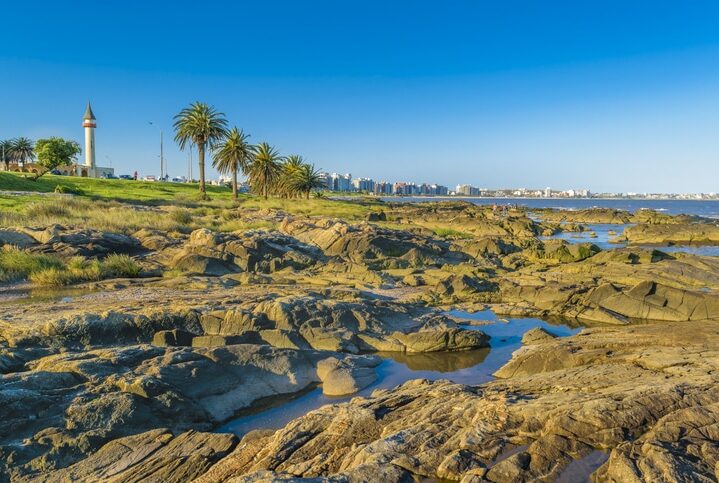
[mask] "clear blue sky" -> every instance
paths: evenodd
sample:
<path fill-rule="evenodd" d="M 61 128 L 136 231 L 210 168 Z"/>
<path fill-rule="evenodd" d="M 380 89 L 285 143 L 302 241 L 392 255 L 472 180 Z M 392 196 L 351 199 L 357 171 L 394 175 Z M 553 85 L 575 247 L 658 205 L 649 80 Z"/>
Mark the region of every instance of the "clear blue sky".
<path fill-rule="evenodd" d="M 437 1 L 375 1 L 144 2 L 134 1 L 82 2 L 6 2 L 2 9 L 3 26 L 0 30 L 0 137 L 59 135 L 82 140 L 81 118 L 89 98 L 98 117 L 97 156 L 100 165 L 111 161 L 118 173 L 158 174 L 158 130 L 147 123 L 152 120 L 170 136 L 172 116 L 192 100 L 211 102 L 257 142 L 267 140 L 286 154 L 299 153 L 322 169 L 381 179 L 454 184 L 467 182 L 483 187 L 546 187 L 625 191 L 719 191 L 719 2 L 541 1 L 521 2 Z M 166 151 L 171 175 L 185 174 L 187 157 L 169 140 Z"/>

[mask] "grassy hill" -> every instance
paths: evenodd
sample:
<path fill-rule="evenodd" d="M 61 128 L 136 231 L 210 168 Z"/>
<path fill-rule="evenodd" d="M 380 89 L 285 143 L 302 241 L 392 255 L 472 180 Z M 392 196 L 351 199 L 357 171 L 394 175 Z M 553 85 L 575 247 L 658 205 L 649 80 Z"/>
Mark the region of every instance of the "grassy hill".
<path fill-rule="evenodd" d="M 35 181 L 19 174 L 0 172 L 0 191 L 17 191 L 47 193 L 54 192 L 58 186 L 65 188 L 68 192 L 80 194 L 84 196 L 100 199 L 148 203 L 172 201 L 179 199 L 190 199 L 196 196 L 198 189 L 197 183 L 185 183 L 151 182 L 128 180 L 109 180 L 64 176 L 46 175 Z M 207 191 L 212 199 L 231 199 L 231 191 L 228 187 L 213 186 L 207 185 Z"/>
<path fill-rule="evenodd" d="M 95 179 L 75 177 L 47 175 L 35 181 L 15 173 L 0 172 L 0 226 L 30 223 L 34 224 L 70 221 L 88 223 L 88 218 L 79 219 L 82 213 L 105 210 L 107 213 L 94 213 L 92 218 L 109 217 L 107 210 L 113 207 L 114 219 L 110 225 L 97 222 L 96 227 L 110 227 L 121 224 L 121 217 L 110 203 L 119 202 L 163 207 L 164 211 L 181 209 L 190 210 L 195 218 L 199 213 L 219 215 L 222 210 L 239 206 L 246 209 L 262 209 L 279 210 L 294 214 L 331 216 L 351 220 L 363 219 L 369 211 L 378 209 L 380 202 L 368 200 L 352 202 L 328 199 L 291 199 L 271 198 L 266 200 L 259 196 L 247 194 L 241 195 L 237 203 L 232 201 L 230 187 L 206 186 L 210 201 L 199 201 L 197 183 L 177 183 Z M 66 193 L 75 194 L 73 197 L 52 195 L 58 186 Z M 68 214 L 45 216 L 48 212 L 61 211 L 62 206 L 66 206 Z M 218 229 L 218 224 L 202 225 Z M 129 220 L 135 214 L 125 213 Z"/>

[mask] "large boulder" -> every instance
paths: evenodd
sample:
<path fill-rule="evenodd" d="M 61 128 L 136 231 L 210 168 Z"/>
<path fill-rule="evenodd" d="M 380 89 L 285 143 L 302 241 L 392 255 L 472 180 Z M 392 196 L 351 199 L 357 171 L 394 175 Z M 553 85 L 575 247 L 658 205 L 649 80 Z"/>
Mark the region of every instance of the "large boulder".
<path fill-rule="evenodd" d="M 564 240 L 547 240 L 537 247 L 529 250 L 530 257 L 549 262 L 556 263 L 568 263 L 582 261 L 595 255 L 601 251 L 599 247 L 591 243 L 570 243 Z"/>
<path fill-rule="evenodd" d="M 44 228 L 26 227 L 15 228 L 15 230 L 32 238 L 38 243 L 30 248 L 33 252 L 42 253 L 53 253 L 68 256 L 101 257 L 112 253 L 133 254 L 142 251 L 143 247 L 136 238 L 118 233 L 105 232 L 91 229 L 81 229 L 59 225 L 52 225 Z"/>
<path fill-rule="evenodd" d="M 440 265 L 444 263 L 455 263 L 468 259 L 466 255 L 460 252 L 450 250 L 450 244 L 432 238 L 405 231 L 388 229 L 369 224 L 352 225 L 340 220 L 293 220 L 287 219 L 280 225 L 280 230 L 302 241 L 319 247 L 326 255 L 342 257 L 356 263 L 362 263 L 377 268 L 402 268 L 410 266 Z"/>
<path fill-rule="evenodd" d="M 440 281 L 435 288 L 435 292 L 439 295 L 444 297 L 453 296 L 460 298 L 468 297 L 479 293 L 497 290 L 495 284 L 489 282 L 485 279 L 474 277 L 464 274 L 450 276 L 444 280 Z"/>
<path fill-rule="evenodd" d="M 183 309 L 175 311 L 170 309 L 146 309 L 135 311 L 120 311 L 110 310 L 98 313 L 88 312 L 63 315 L 49 320 L 41 325 L 14 328 L 10 325 L 3 327 L 2 335 L 10 346 L 21 347 L 63 347 L 74 348 L 150 342 L 158 331 L 169 330 L 178 330 L 200 335 L 202 331 L 200 324 L 198 311 Z"/>
<path fill-rule="evenodd" d="M 528 345 L 539 344 L 549 342 L 556 338 L 556 336 L 542 327 L 536 327 L 528 331 L 523 335 L 521 340 L 523 345 Z"/>
<path fill-rule="evenodd" d="M 416 313 L 404 305 L 374 300 L 336 300 L 316 294 L 268 297 L 264 300 L 224 311 L 218 310 L 203 314 L 200 319 L 204 333 L 209 335 L 257 337 L 266 342 L 279 347 L 304 348 L 354 353 L 365 351 L 402 351 L 416 352 L 450 350 L 461 350 L 486 346 L 486 336 L 480 332 L 457 328 L 453 320 L 436 312 Z"/>
<path fill-rule="evenodd" d="M 172 236 L 166 231 L 144 228 L 134 233 L 133 232 L 133 237 L 139 240 L 139 241 L 144 248 L 154 251 L 160 251 L 171 247 L 176 246 L 183 241 L 179 238 Z"/>
<path fill-rule="evenodd" d="M 323 393 L 327 395 L 338 396 L 346 395 L 355 393 L 363 389 L 373 383 L 377 378 L 377 374 L 374 368 L 380 363 L 380 358 L 360 357 L 347 357 L 340 359 L 335 357 L 331 357 L 326 359 L 319 361 L 317 367 L 317 373 L 322 382 Z"/>
<path fill-rule="evenodd" d="M 582 210 L 544 209 L 534 210 L 537 215 L 544 221 L 559 223 L 575 223 L 598 224 L 623 224 L 630 223 L 633 219 L 632 214 L 628 211 L 609 208 L 591 208 Z"/>
<path fill-rule="evenodd" d="M 465 329 L 459 328 L 422 330 L 405 334 L 399 333 L 393 334 L 395 338 L 401 342 L 405 347 L 406 352 L 411 352 L 415 353 L 426 352 L 449 351 L 475 349 L 489 346 L 489 336 L 478 330 Z"/>
<path fill-rule="evenodd" d="M 192 345 L 193 333 L 178 329 L 173 329 L 171 330 L 164 330 L 156 332 L 153 337 L 152 344 L 156 346 L 166 347 L 169 346 L 188 346 Z"/>
<path fill-rule="evenodd" d="M 198 275 L 219 276 L 233 273 L 238 270 L 233 264 L 221 258 L 212 257 L 190 252 L 182 252 L 174 258 L 172 264 L 173 268 L 189 275 Z"/>
<path fill-rule="evenodd" d="M 38 243 L 36 239 L 20 231 L 17 231 L 13 229 L 4 229 L 0 231 L 0 247 L 6 246 L 10 246 L 24 249 L 32 246 Z"/>
<path fill-rule="evenodd" d="M 691 321 L 719 319 L 719 298 L 714 294 L 684 290 L 660 284 L 650 281 L 643 281 L 630 288 L 622 288 L 613 284 L 604 284 L 592 290 L 584 297 L 578 310 L 578 318 L 597 319 L 601 314 L 622 322 L 632 319 L 642 319 L 666 321 Z"/>
<path fill-rule="evenodd" d="M 719 226 L 715 223 L 700 223 L 682 224 L 676 223 L 668 224 L 640 224 L 626 228 L 624 232 L 624 236 L 630 244 L 656 244 L 660 245 L 673 244 L 719 244 Z"/>
<path fill-rule="evenodd" d="M 218 233 L 205 229 L 199 229 L 192 232 L 189 239 L 175 255 L 170 264 L 172 268 L 189 273 L 197 273 L 207 275 L 222 275 L 233 272 L 250 272 L 271 273 L 285 268 L 304 269 L 314 264 L 322 257 L 322 253 L 314 247 L 301 243 L 295 239 L 286 235 L 261 231 L 253 231 L 242 233 Z"/>

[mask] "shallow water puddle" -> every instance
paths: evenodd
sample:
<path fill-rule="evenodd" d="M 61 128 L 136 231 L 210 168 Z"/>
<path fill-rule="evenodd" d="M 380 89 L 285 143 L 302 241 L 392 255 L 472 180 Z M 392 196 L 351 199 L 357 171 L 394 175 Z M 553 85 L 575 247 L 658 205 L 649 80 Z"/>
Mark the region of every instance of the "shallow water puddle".
<path fill-rule="evenodd" d="M 13 304 L 11 305 L 51 302 L 65 303 L 70 302 L 75 298 L 99 292 L 100 290 L 96 288 L 76 287 L 35 288 L 24 285 L 17 287 L 12 286 L 0 288 L 0 305 Z"/>
<path fill-rule="evenodd" d="M 540 237 L 541 240 L 550 240 L 554 239 L 565 240 L 571 243 L 593 243 L 603 250 L 615 248 L 622 248 L 627 246 L 627 242 L 611 242 L 611 240 L 622 233 L 624 229 L 634 225 L 630 224 L 582 224 L 586 229 L 586 231 L 580 232 L 564 232 L 545 237 Z M 719 256 L 719 245 L 674 245 L 670 246 L 656 245 L 631 245 L 639 248 L 650 249 L 655 249 L 667 253 L 685 253 L 703 256 Z"/>
<path fill-rule="evenodd" d="M 555 481 L 555 483 L 582 483 L 590 481 L 589 476 L 593 473 L 607 461 L 609 457 L 607 453 L 596 449 L 586 456 L 577 460 L 572 461 L 564 470 Z"/>
<path fill-rule="evenodd" d="M 520 347 L 522 334 L 533 328 L 541 327 L 558 336 L 565 336 L 577 333 L 580 329 L 532 318 L 500 320 L 490 311 L 471 313 L 451 310 L 448 315 L 467 320 L 481 321 L 483 325 L 461 325 L 466 329 L 483 331 L 491 337 L 490 348 L 456 352 L 414 354 L 400 353 L 375 353 L 384 359 L 377 368 L 378 378 L 371 386 L 353 395 L 342 397 L 323 396 L 321 386 L 293 396 L 280 397 L 277 405 L 270 401 L 245 415 L 239 417 L 218 428 L 217 432 L 231 432 L 241 436 L 254 429 L 276 429 L 305 414 L 324 405 L 348 401 L 353 397 L 370 395 L 375 389 L 389 389 L 410 380 L 423 378 L 429 380 L 448 379 L 458 383 L 474 385 L 489 381 L 493 378 L 492 374 L 508 361 L 512 353 Z"/>
<path fill-rule="evenodd" d="M 634 225 L 628 224 L 586 224 L 582 223 L 586 230 L 582 232 L 563 232 L 553 235 L 545 237 L 540 237 L 541 240 L 549 240 L 554 239 L 565 240 L 571 243 L 593 243 L 603 250 L 627 246 L 625 242 L 617 243 L 610 242 L 611 239 L 623 233 L 624 229 Z"/>

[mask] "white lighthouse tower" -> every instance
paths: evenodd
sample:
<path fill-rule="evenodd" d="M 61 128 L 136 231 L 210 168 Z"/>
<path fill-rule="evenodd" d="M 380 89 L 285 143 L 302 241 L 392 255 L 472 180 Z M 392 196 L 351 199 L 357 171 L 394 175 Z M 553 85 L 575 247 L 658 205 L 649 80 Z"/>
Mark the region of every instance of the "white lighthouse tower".
<path fill-rule="evenodd" d="M 85 133 L 85 161 L 84 166 L 78 166 L 78 175 L 88 177 L 97 177 L 96 169 L 95 146 L 95 137 L 96 119 L 91 108 L 90 102 L 89 101 L 83 118 L 83 125 Z"/>

